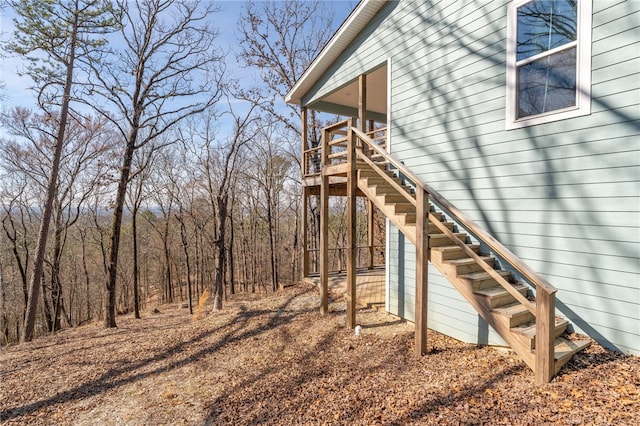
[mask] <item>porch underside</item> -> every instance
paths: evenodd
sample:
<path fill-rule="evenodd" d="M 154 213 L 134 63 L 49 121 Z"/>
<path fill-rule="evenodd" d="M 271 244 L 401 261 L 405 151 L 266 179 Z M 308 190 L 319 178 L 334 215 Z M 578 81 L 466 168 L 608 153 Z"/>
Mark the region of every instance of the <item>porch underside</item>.
<path fill-rule="evenodd" d="M 385 309 L 385 267 L 375 267 L 372 269 L 363 268 L 356 271 L 356 305 L 379 308 Z M 335 294 L 342 295 L 346 293 L 347 287 L 347 278 L 346 271 L 328 273 L 328 287 L 330 292 Z M 313 284 L 319 288 L 320 284 L 320 278 L 319 274 L 314 274 L 304 278 L 305 282 Z"/>

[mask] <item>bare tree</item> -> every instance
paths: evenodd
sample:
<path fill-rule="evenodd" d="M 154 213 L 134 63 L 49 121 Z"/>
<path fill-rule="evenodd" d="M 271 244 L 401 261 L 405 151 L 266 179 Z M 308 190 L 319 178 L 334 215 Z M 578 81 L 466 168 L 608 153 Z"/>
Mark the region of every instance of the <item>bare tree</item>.
<path fill-rule="evenodd" d="M 290 114 L 281 113 L 284 97 L 319 53 L 333 34 L 333 15 L 322 1 L 298 1 L 294 0 L 276 1 L 271 0 L 257 3 L 249 1 L 238 23 L 240 48 L 239 59 L 246 65 L 260 69 L 260 76 L 273 98 L 273 102 L 263 104 L 264 109 L 295 133 L 299 133 L 300 113 L 297 107 L 287 104 Z"/>
<path fill-rule="evenodd" d="M 134 156 L 133 165 L 136 171 L 132 174 L 131 181 L 136 183 L 128 194 L 129 206 L 131 213 L 132 251 L 132 268 L 134 311 L 134 317 L 140 320 L 140 307 L 139 276 L 140 278 L 139 263 L 138 232 L 138 216 L 142 203 L 146 196 L 144 189 L 151 173 L 151 168 L 154 158 L 155 147 L 151 145 L 136 151 Z"/>
<path fill-rule="evenodd" d="M 111 137 L 108 124 L 103 120 L 92 117 L 87 117 L 76 120 L 71 120 L 67 126 L 65 141 L 60 154 L 60 162 L 54 187 L 51 211 L 53 223 L 53 241 L 50 256 L 44 259 L 50 270 L 50 294 L 45 296 L 45 309 L 51 314 L 48 327 L 51 332 L 61 329 L 61 319 L 65 309 L 60 271 L 68 231 L 77 221 L 86 200 L 103 178 L 105 171 L 104 155 L 108 150 Z M 22 141 L 6 141 L 0 149 L 0 155 L 7 171 L 22 176 L 33 192 L 39 196 L 41 192 L 46 192 L 49 178 L 53 164 L 47 154 L 50 143 L 49 136 L 54 132 L 57 125 L 56 120 L 50 120 L 46 114 L 34 114 L 27 110 L 16 108 L 1 121 L 5 127 Z M 71 319 L 66 315 L 67 323 Z"/>
<path fill-rule="evenodd" d="M 288 136 L 281 141 L 287 146 L 287 155 L 300 166 L 301 151 L 299 141 L 301 112 L 296 106 L 288 104 L 284 106 L 284 97 L 298 80 L 329 40 L 333 33 L 333 15 L 322 1 L 315 0 L 302 2 L 294 0 L 276 1 L 271 0 L 263 2 L 249 2 L 238 24 L 240 49 L 239 58 L 246 66 L 257 68 L 261 79 L 273 102 L 265 104 L 265 111 L 280 123 Z M 321 139 L 321 121 L 315 111 L 311 110 L 308 115 L 309 122 L 306 145 L 307 149 L 319 146 Z M 319 216 L 318 205 L 311 200 L 312 243 L 317 243 L 319 236 Z M 295 235 L 299 234 L 299 221 L 296 221 Z M 300 250 L 297 246 L 293 250 Z"/>
<path fill-rule="evenodd" d="M 287 181 L 294 170 L 292 162 L 284 152 L 281 145 L 277 139 L 277 127 L 273 121 L 269 122 L 260 123 L 258 136 L 250 149 L 249 163 L 251 167 L 246 168 L 246 174 L 252 184 L 258 188 L 259 194 L 258 201 L 261 205 L 260 212 L 264 212 L 264 219 L 267 225 L 269 238 L 270 265 L 272 290 L 277 291 L 279 282 L 279 254 L 280 250 L 279 243 L 281 239 L 279 229 L 280 201 Z"/>
<path fill-rule="evenodd" d="M 173 286 L 172 261 L 171 238 L 172 240 L 171 225 L 172 218 L 175 207 L 174 202 L 175 200 L 170 191 L 171 182 L 167 175 L 166 170 L 174 168 L 173 162 L 174 160 L 170 152 L 163 150 L 157 156 L 154 160 L 149 179 L 151 196 L 150 199 L 153 204 L 154 210 L 160 214 L 158 215 L 151 209 L 146 210 L 142 216 L 149 226 L 154 230 L 161 242 L 162 249 L 162 253 L 160 261 L 163 270 L 162 275 L 162 290 L 163 294 L 162 298 L 165 303 L 174 301 Z"/>
<path fill-rule="evenodd" d="M 232 135 L 225 141 L 216 146 L 211 131 L 203 134 L 211 137 L 203 141 L 206 151 L 206 157 L 203 166 L 208 184 L 209 196 L 213 207 L 216 212 L 216 227 L 214 244 L 215 250 L 214 271 L 214 309 L 218 310 L 222 309 L 222 300 L 224 292 L 224 275 L 227 252 L 226 238 L 227 222 L 230 214 L 229 205 L 231 194 L 237 174 L 243 148 L 255 138 L 258 130 L 254 124 L 258 118 L 255 113 L 260 104 L 259 96 L 244 99 L 240 96 L 233 101 L 239 101 L 248 104 L 244 112 L 239 113 L 234 109 L 232 99 L 228 96 L 228 114 L 233 126 Z M 209 126 L 213 125 L 212 121 L 208 121 Z"/>
<path fill-rule="evenodd" d="M 185 118 L 203 111 L 217 102 L 221 95 L 222 55 L 213 47 L 219 32 L 211 26 L 212 16 L 217 10 L 217 6 L 208 1 L 164 0 L 149 0 L 125 1 L 117 1 L 121 11 L 120 20 L 123 24 L 122 37 L 126 48 L 117 55 L 117 60 L 104 67 L 94 67 L 94 85 L 90 89 L 117 109 L 118 115 L 112 115 L 104 108 L 98 110 L 113 120 L 125 141 L 111 229 L 109 261 L 108 265 L 109 275 L 106 285 L 104 327 L 115 327 L 115 303 L 118 257 L 122 219 L 125 196 L 130 178 L 133 155 L 136 150 L 166 133 Z"/>

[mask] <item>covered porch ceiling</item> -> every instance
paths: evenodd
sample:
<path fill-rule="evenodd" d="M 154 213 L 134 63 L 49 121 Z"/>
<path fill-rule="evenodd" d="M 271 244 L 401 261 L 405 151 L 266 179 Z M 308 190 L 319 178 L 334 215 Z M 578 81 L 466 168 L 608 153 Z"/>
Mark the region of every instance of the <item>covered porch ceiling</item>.
<path fill-rule="evenodd" d="M 358 115 L 359 93 L 359 82 L 357 78 L 347 84 L 316 101 L 308 105 L 309 108 L 324 112 L 346 116 L 354 117 Z M 386 64 L 366 74 L 366 101 L 367 119 L 383 122 L 387 122 L 387 65 Z"/>

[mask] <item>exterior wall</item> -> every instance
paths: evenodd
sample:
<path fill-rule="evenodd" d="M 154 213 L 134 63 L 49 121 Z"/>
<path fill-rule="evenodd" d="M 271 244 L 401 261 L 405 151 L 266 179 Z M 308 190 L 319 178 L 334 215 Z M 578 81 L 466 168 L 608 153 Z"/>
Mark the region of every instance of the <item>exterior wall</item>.
<path fill-rule="evenodd" d="M 557 311 L 572 322 L 575 328 L 607 346 L 629 353 L 640 353 L 640 1 L 597 0 L 593 2 L 592 65 L 592 115 L 514 130 L 505 131 L 506 1 L 430 1 L 419 4 L 411 1 L 388 4 L 303 101 L 309 103 L 391 58 L 391 105 L 390 142 L 392 152 L 408 166 L 558 288 Z M 430 269 L 429 327 L 470 342 L 493 341 L 492 333 L 486 333 L 476 314 L 437 271 Z M 414 249 L 390 229 L 390 255 L 388 309 L 408 318 L 413 318 Z"/>

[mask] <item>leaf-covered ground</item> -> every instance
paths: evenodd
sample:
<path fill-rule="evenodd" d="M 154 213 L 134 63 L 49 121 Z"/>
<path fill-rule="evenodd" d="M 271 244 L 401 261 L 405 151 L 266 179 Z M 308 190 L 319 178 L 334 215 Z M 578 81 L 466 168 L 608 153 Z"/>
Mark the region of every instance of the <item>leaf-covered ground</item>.
<path fill-rule="evenodd" d="M 344 328 L 344 302 L 336 296 L 328 315 L 320 316 L 317 309 L 318 296 L 312 287 L 299 285 L 263 299 L 230 301 L 220 313 L 210 312 L 198 321 L 193 321 L 185 309 L 174 306 L 160 307 L 160 314 L 145 313 L 142 320 L 120 316 L 118 329 L 105 330 L 96 324 L 64 332 L 23 345 L 3 349 L 0 353 L 0 419 L 2 424 L 145 425 L 260 424 L 398 425 L 411 424 L 640 424 L 640 358 L 610 352 L 594 345 L 575 357 L 549 385 L 535 386 L 532 372 L 510 351 L 465 344 L 435 333 L 429 333 L 430 354 L 419 359 L 413 356 L 413 326 L 377 310 L 361 309 L 357 315 L 364 328 L 360 338 Z"/>

